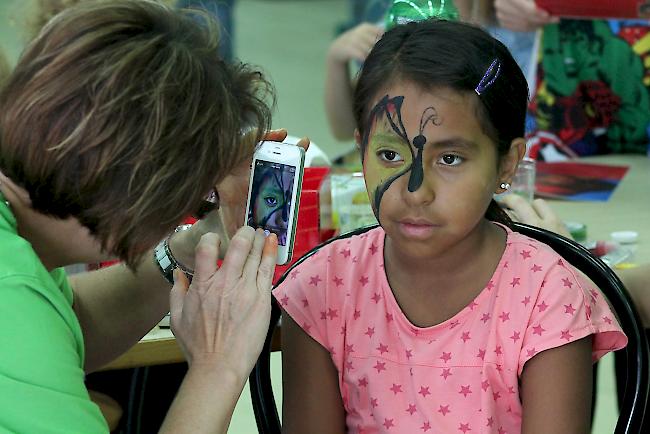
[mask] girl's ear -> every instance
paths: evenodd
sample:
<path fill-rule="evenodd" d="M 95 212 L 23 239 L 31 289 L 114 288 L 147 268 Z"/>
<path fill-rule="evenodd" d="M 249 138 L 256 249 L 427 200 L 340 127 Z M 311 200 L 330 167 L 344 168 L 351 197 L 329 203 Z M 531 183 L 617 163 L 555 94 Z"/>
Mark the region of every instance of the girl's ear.
<path fill-rule="evenodd" d="M 506 154 L 501 157 L 499 169 L 499 175 L 497 179 L 497 184 L 496 189 L 501 193 L 503 190 L 500 186 L 501 183 L 506 183 L 511 184 L 518 165 L 524 156 L 526 151 L 526 140 L 523 138 L 516 138 L 511 143 L 510 148 Z"/>

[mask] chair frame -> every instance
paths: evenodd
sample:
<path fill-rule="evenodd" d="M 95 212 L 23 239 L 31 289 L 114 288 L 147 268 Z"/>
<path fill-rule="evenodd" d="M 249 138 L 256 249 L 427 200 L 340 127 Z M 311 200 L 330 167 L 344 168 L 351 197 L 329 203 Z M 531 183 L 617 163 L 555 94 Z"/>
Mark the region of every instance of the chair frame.
<path fill-rule="evenodd" d="M 616 314 L 621 327 L 628 337 L 629 342 L 625 349 L 615 352 L 617 375 L 626 374 L 625 379 L 618 380 L 620 413 L 615 430 L 615 434 L 635 434 L 649 431 L 650 423 L 644 424 L 644 414 L 650 390 L 650 359 L 648 343 L 640 318 L 627 291 L 618 277 L 610 268 L 581 245 L 570 239 L 546 230 L 521 223 L 514 222 L 510 225 L 512 230 L 549 245 L 573 266 L 589 277 L 604 293 Z M 281 314 L 279 306 L 274 302 L 272 308 L 271 320 L 263 350 L 250 376 L 250 389 L 254 412 L 259 433 L 264 434 L 281 434 L 281 425 L 271 385 L 270 366 L 271 339 Z M 293 269 L 326 245 L 336 240 L 343 239 L 369 231 L 378 226 L 371 226 L 358 229 L 339 236 L 317 246 L 301 258 L 289 268 L 275 285 L 279 285 Z"/>

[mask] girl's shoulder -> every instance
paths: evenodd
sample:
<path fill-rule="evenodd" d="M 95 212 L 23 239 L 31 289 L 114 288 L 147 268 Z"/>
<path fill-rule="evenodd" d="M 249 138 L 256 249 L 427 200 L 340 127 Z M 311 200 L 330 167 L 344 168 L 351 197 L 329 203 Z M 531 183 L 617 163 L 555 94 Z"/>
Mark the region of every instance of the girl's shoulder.
<path fill-rule="evenodd" d="M 565 263 L 561 255 L 548 245 L 542 242 L 510 229 L 506 228 L 507 234 L 506 249 L 504 253 L 504 258 L 509 259 L 517 263 L 524 263 L 536 261 L 541 261 L 545 263 L 557 263 L 561 261 Z"/>
<path fill-rule="evenodd" d="M 382 257 L 385 233 L 380 226 L 367 228 L 367 230 L 359 229 L 348 235 L 344 234 L 325 244 L 312 255 L 314 261 L 325 260 L 329 263 L 346 263 L 350 265 L 358 263 L 363 260 L 364 262 L 370 258 L 375 259 Z"/>

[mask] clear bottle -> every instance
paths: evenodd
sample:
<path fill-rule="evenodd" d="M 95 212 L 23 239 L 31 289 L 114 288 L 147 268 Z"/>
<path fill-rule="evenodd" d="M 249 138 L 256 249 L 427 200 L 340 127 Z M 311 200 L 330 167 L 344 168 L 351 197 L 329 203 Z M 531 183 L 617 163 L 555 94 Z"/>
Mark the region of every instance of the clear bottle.
<path fill-rule="evenodd" d="M 386 29 L 390 29 L 396 25 L 403 24 L 413 21 L 417 21 L 431 18 L 435 18 L 455 21 L 459 19 L 459 14 L 457 9 L 452 0 L 394 0 L 386 16 L 385 23 Z"/>

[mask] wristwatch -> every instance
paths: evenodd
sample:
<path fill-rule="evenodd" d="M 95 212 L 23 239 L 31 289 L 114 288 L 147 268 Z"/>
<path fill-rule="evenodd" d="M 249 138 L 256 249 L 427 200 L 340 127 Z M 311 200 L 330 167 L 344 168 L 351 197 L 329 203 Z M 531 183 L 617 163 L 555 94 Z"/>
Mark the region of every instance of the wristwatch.
<path fill-rule="evenodd" d="M 164 278 L 172 285 L 174 284 L 173 273 L 176 268 L 181 269 L 186 275 L 191 282 L 194 272 L 194 271 L 186 267 L 176 260 L 169 247 L 169 240 L 173 234 L 171 234 L 157 245 L 154 250 L 154 262 L 156 263 Z M 175 229 L 174 233 L 189 229 L 193 225 L 187 224 L 179 226 Z"/>

